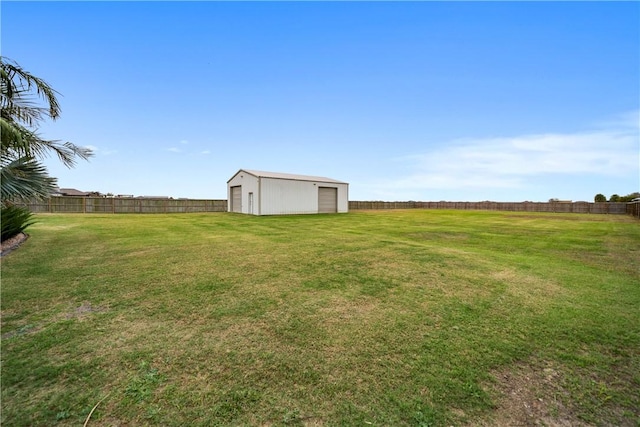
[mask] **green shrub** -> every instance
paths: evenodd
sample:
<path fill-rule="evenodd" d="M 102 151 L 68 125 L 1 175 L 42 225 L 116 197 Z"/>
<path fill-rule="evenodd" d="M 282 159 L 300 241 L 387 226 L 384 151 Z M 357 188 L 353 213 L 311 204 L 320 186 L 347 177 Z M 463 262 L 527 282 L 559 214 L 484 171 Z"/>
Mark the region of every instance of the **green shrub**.
<path fill-rule="evenodd" d="M 28 209 L 21 207 L 11 205 L 3 207 L 0 212 L 1 232 L 1 241 L 4 241 L 24 231 L 26 228 L 34 223 L 32 220 L 33 214 Z"/>

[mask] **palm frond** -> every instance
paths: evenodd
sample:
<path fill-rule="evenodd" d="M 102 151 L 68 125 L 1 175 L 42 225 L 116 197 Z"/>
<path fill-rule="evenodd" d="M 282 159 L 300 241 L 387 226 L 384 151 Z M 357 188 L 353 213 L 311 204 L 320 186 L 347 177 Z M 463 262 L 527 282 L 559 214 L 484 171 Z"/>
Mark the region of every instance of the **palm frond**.
<path fill-rule="evenodd" d="M 75 165 L 78 158 L 88 160 L 93 154 L 91 150 L 85 147 L 80 147 L 70 142 L 66 142 L 62 143 L 56 140 L 44 140 L 37 134 L 19 124 L 0 118 L 0 123 L 2 132 L 1 139 L 1 151 L 11 151 L 15 153 L 19 156 L 29 156 L 41 159 L 49 156 L 50 152 L 54 152 L 62 163 L 67 167 L 71 168 Z"/>
<path fill-rule="evenodd" d="M 4 150 L 11 148 L 22 147 L 24 143 L 23 136 L 25 129 L 21 126 L 11 121 L 4 118 L 5 117 L 0 117 L 0 131 L 1 149 Z"/>
<path fill-rule="evenodd" d="M 0 74 L 0 104 L 3 108 L 8 108 L 14 105 L 20 105 L 26 101 L 25 97 L 27 93 L 35 91 L 36 95 L 47 103 L 48 107 L 46 110 L 49 117 L 54 120 L 58 118 L 60 114 L 60 107 L 56 97 L 59 93 L 53 89 L 46 81 L 31 74 L 13 61 L 5 57 L 0 56 L 0 68 L 2 71 Z"/>
<path fill-rule="evenodd" d="M 71 143 L 43 139 L 37 132 L 37 124 L 45 118 L 57 119 L 60 113 L 60 107 L 56 98 L 57 92 L 50 87 L 47 82 L 29 73 L 12 60 L 0 56 L 0 129 L 1 133 L 0 158 L 0 202 L 15 199 L 30 199 L 47 197 L 55 188 L 55 179 L 48 176 L 46 168 L 38 161 L 54 152 L 64 165 L 70 168 L 74 166 L 78 158 L 86 160 L 92 155 L 91 150 Z"/>
<path fill-rule="evenodd" d="M 40 139 L 37 141 L 33 141 L 31 145 L 34 154 L 35 154 L 39 157 L 46 157 L 51 150 L 57 155 L 59 160 L 68 168 L 74 167 L 78 158 L 86 160 L 93 156 L 93 152 L 88 148 L 78 146 L 70 142 L 61 143 L 57 140 L 49 141 Z"/>
<path fill-rule="evenodd" d="M 2 242 L 24 231 L 29 226 L 34 224 L 33 215 L 27 208 L 13 205 L 2 205 L 0 210 L 1 224 L 1 238 Z"/>
<path fill-rule="evenodd" d="M 45 167 L 35 159 L 27 156 L 13 159 L 6 155 L 2 155 L 1 162 L 2 166 L 0 170 L 0 179 L 3 183 L 0 187 L 0 200 L 18 200 L 41 199 L 48 197 L 56 188 L 56 179 L 49 176 Z"/>

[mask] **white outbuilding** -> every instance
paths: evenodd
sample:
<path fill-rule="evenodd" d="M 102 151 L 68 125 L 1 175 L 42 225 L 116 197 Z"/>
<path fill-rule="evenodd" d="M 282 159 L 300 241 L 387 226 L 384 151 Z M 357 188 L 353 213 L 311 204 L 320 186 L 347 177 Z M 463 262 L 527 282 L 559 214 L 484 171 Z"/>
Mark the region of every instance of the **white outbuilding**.
<path fill-rule="evenodd" d="M 308 214 L 323 213 L 348 213 L 348 183 L 324 177 L 278 173 L 241 169 L 227 182 L 228 198 L 228 211 L 256 215 Z"/>

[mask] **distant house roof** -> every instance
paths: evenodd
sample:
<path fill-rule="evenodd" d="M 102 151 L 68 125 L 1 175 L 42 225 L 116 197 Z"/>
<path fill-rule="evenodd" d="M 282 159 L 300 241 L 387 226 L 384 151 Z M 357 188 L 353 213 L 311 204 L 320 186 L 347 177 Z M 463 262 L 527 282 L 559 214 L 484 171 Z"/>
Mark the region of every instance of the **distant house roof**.
<path fill-rule="evenodd" d="M 70 188 L 60 188 L 57 192 L 58 195 L 67 196 L 88 196 L 94 194 L 91 192 L 84 192 L 76 189 Z"/>
<path fill-rule="evenodd" d="M 326 177 L 304 175 L 283 173 L 272 172 L 252 170 L 246 169 L 240 169 L 234 176 L 234 177 L 240 173 L 244 172 L 259 178 L 285 179 L 289 180 L 306 181 L 331 182 L 330 183 L 346 184 L 345 182 Z M 228 182 L 231 181 L 232 177 Z"/>

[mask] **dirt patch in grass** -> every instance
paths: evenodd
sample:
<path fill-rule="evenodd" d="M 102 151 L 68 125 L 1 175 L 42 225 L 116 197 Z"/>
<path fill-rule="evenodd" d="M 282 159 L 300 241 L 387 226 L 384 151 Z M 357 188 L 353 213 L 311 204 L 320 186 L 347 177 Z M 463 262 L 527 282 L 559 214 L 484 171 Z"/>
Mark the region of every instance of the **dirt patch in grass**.
<path fill-rule="evenodd" d="M 19 336 L 34 334 L 41 331 L 48 326 L 64 319 L 69 320 L 75 319 L 81 321 L 91 314 L 101 312 L 105 312 L 107 308 L 92 305 L 90 302 L 84 301 L 81 305 L 66 312 L 56 314 L 43 321 L 42 320 L 33 324 L 23 324 L 16 329 L 2 334 L 2 340 Z M 6 311 L 1 314 L 6 317 Z"/>
<path fill-rule="evenodd" d="M 565 404 L 568 393 L 562 388 L 562 375 L 550 364 L 531 365 L 519 364 L 493 373 L 496 382 L 486 387 L 490 393 L 499 395 L 496 409 L 489 416 L 482 419 L 473 421 L 473 425 L 506 427 L 515 426 L 583 427 L 589 425 L 578 418 L 574 410 Z"/>
<path fill-rule="evenodd" d="M 41 326 L 35 325 L 26 325 L 9 332 L 3 333 L 1 336 L 2 339 L 7 339 L 19 336 L 36 333 L 43 329 Z"/>
<path fill-rule="evenodd" d="M 93 306 L 90 302 L 84 301 L 80 306 L 75 308 L 71 311 L 66 314 L 66 319 L 81 319 L 92 313 L 101 312 L 107 311 L 104 307 Z"/>

